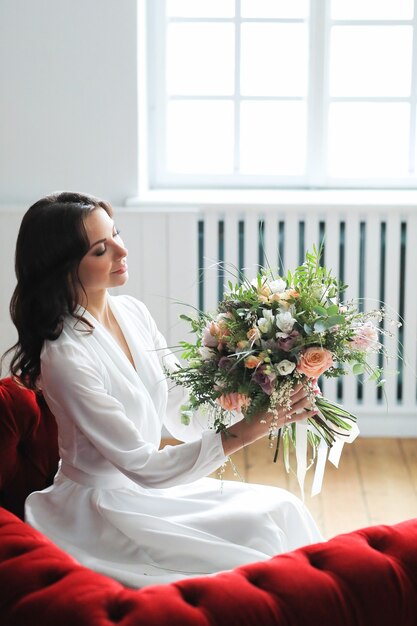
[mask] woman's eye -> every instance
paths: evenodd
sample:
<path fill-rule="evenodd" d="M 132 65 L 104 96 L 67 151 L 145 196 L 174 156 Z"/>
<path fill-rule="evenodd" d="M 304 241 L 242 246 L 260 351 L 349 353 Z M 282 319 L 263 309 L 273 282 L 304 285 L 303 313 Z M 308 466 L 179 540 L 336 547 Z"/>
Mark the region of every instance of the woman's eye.
<path fill-rule="evenodd" d="M 96 251 L 95 256 L 101 256 L 105 254 L 106 250 L 106 248 L 102 248 L 104 249 L 100 249 Z"/>
<path fill-rule="evenodd" d="M 113 236 L 114 238 L 120 235 L 120 231 L 121 233 L 120 229 L 116 229 L 114 233 L 113 232 Z"/>

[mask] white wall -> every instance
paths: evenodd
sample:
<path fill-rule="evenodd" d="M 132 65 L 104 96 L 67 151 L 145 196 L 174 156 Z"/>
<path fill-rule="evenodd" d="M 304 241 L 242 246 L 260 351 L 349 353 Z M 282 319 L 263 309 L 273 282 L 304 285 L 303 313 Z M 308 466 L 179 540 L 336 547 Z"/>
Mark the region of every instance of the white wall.
<path fill-rule="evenodd" d="M 136 0 L 0 0 L 0 205 L 27 204 L 54 190 L 72 189 L 91 193 L 105 198 L 116 204 L 137 193 L 137 103 Z"/>
<path fill-rule="evenodd" d="M 114 205 L 122 204 L 127 197 L 137 195 L 138 142 L 137 135 L 137 30 L 136 0 L 0 0 L 0 355 L 16 338 L 8 314 L 8 305 L 14 285 L 13 256 L 18 227 L 24 210 L 40 197 L 52 191 L 68 189 L 88 192 L 111 201 Z"/>

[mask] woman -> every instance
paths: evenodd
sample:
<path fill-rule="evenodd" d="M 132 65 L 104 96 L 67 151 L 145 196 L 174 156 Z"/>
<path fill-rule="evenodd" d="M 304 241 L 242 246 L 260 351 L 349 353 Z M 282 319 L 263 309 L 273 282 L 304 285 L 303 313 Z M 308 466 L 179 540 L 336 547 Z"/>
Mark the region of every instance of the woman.
<path fill-rule="evenodd" d="M 178 406 L 185 400 L 179 387 L 169 390 L 162 369 L 176 364 L 145 305 L 129 296 L 110 296 L 107 289 L 124 285 L 128 279 L 127 252 L 113 221 L 111 205 L 88 195 L 65 192 L 45 197 L 34 204 L 24 216 L 18 236 L 16 252 L 17 285 L 11 303 L 11 315 L 19 333 L 10 371 L 31 389 L 41 389 L 58 423 L 61 464 L 51 488 L 30 495 L 26 503 L 26 520 L 83 563 L 128 585 L 137 587 L 226 570 L 322 539 L 306 507 L 295 497 L 282 489 L 224 481 L 222 490 L 218 481 L 205 477 L 221 466 L 233 452 L 268 434 L 271 415 L 263 415 L 249 423 L 240 420 L 220 435 L 195 419 L 190 427 L 181 425 Z M 310 404 L 301 388 L 294 393 L 291 419 L 303 419 Z M 159 449 L 163 423 L 182 444 Z M 285 411 L 279 412 L 279 423 L 283 423 Z"/>

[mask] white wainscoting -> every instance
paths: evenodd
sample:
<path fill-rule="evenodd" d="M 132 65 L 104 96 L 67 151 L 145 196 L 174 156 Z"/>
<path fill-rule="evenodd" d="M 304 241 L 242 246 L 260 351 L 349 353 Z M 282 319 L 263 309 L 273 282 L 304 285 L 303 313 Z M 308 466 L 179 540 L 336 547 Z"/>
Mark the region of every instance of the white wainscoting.
<path fill-rule="evenodd" d="M 277 267 L 282 272 L 295 267 L 314 243 L 318 246 L 324 238 L 324 263 L 349 286 L 345 299 L 362 296 L 364 309 L 378 307 L 380 299 L 384 301 L 390 317 L 397 321 L 400 314 L 405 318 L 401 330 L 394 325 L 390 327 L 393 336 L 386 341 L 386 348 L 394 358 L 384 365 L 386 382 L 384 396 L 371 381 L 362 385 L 352 376 L 345 377 L 342 383 L 331 380 L 324 380 L 324 391 L 330 398 L 337 399 L 359 415 L 361 434 L 373 436 L 417 436 L 417 396 L 416 375 L 417 353 L 417 299 L 415 278 L 417 266 L 417 214 L 415 208 L 390 206 L 361 208 L 357 206 L 334 208 L 323 206 L 281 208 L 273 207 L 252 208 L 234 206 L 181 210 L 145 210 L 116 208 L 116 220 L 129 251 L 129 282 L 125 291 L 145 301 L 171 346 L 176 347 L 179 340 L 187 337 L 188 327 L 179 320 L 179 313 L 191 311 L 187 305 L 211 310 L 215 309 L 223 285 L 230 277 L 219 270 L 218 262 L 242 267 L 249 278 L 256 274 L 258 264 L 267 259 L 271 267 Z M 14 330 L 8 318 L 8 303 L 14 286 L 13 257 L 17 231 L 23 210 L 2 210 L 0 214 L 0 351 L 15 342 Z M 403 360 L 395 358 L 399 351 Z"/>

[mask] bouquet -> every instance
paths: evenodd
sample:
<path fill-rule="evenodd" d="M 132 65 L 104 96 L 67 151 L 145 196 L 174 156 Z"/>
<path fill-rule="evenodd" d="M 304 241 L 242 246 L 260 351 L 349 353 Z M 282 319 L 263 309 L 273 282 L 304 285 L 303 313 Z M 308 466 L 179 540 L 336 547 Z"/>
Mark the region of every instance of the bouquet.
<path fill-rule="evenodd" d="M 367 360 L 369 353 L 385 351 L 379 335 L 383 331 L 380 327 L 384 309 L 360 312 L 353 302 L 341 303 L 340 296 L 347 286 L 340 283 L 320 263 L 320 254 L 315 247 L 312 253 L 307 253 L 305 262 L 284 277 L 274 275 L 273 271 L 263 268 L 252 282 L 242 276 L 240 284 L 228 284 L 229 288 L 215 313 L 200 312 L 196 318 L 181 315 L 190 325 L 195 337 L 194 342 L 180 342 L 186 364 L 166 374 L 171 380 L 189 389 L 189 403 L 182 407 L 182 422 L 188 424 L 196 410 L 206 410 L 216 431 L 223 431 L 237 412 L 249 420 L 266 412 L 273 413 L 269 436 L 270 442 L 276 449 L 274 461 L 278 455 L 279 445 L 283 441 L 285 468 L 290 470 L 289 449 L 293 445 L 296 451 L 298 480 L 303 493 L 305 471 L 317 461 L 314 492 L 320 491 L 328 448 L 334 448 L 333 461 L 337 466 L 344 441 L 352 441 L 358 433 L 355 416 L 346 409 L 322 395 L 319 384 L 320 377 L 339 377 L 348 373 L 347 366 L 355 375 L 364 374 L 381 385 L 381 369 L 371 367 Z M 314 410 L 305 422 L 290 422 L 278 430 L 276 420 L 278 404 L 290 410 L 293 388 L 301 382 Z M 310 461 L 306 461 L 307 450 L 311 452 Z"/>

